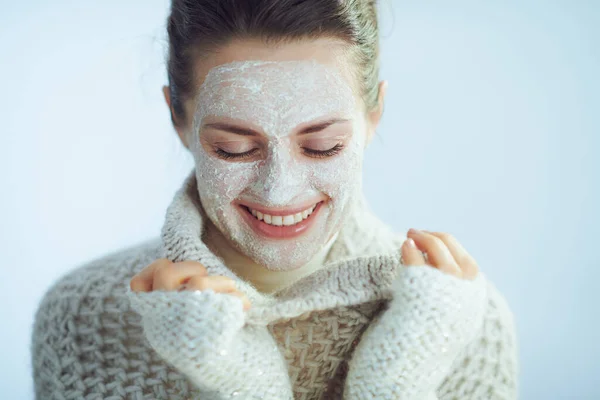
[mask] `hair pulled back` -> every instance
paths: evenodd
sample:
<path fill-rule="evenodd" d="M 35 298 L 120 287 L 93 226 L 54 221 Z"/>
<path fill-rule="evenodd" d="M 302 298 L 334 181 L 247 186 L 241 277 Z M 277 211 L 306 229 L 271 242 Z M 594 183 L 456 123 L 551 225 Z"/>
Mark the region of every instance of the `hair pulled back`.
<path fill-rule="evenodd" d="M 227 43 L 233 39 L 259 38 L 267 42 L 290 41 L 300 39 L 314 39 L 325 36 L 338 38 L 347 42 L 356 65 L 355 72 L 364 101 L 369 110 L 377 106 L 379 71 L 379 45 L 376 0 L 172 0 L 170 14 L 167 25 L 169 45 L 167 66 L 172 110 L 175 114 L 171 116 L 174 123 L 185 121 L 184 101 L 193 95 L 195 78 L 193 65 L 202 55 Z"/>

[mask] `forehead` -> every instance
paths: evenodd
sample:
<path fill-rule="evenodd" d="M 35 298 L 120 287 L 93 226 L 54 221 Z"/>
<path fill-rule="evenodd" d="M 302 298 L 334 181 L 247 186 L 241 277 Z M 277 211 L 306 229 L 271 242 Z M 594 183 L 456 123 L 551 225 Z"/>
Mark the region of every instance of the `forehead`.
<path fill-rule="evenodd" d="M 300 124 L 316 120 L 325 116 L 330 117 L 351 118 L 356 108 L 356 100 L 350 87 L 341 75 L 329 67 L 311 60 L 301 61 L 246 61 L 229 63 L 212 68 L 208 73 L 199 91 L 197 112 L 195 118 L 198 127 L 207 116 L 225 117 L 250 122 L 262 128 L 266 134 L 278 136 L 290 134 L 292 130 Z"/>
<path fill-rule="evenodd" d="M 215 68 L 236 62 L 257 60 L 264 61 L 277 61 L 281 62 L 292 61 L 315 61 L 320 64 L 327 66 L 344 76 L 347 82 L 353 87 L 356 82 L 354 58 L 346 41 L 340 39 L 327 37 L 320 37 L 315 39 L 308 39 L 289 41 L 272 42 L 268 43 L 258 38 L 235 39 L 222 46 L 203 54 L 195 60 L 194 66 L 197 83 L 196 89 L 200 88 L 208 73 Z"/>
<path fill-rule="evenodd" d="M 307 101 L 317 103 L 329 103 L 333 106 L 348 107 L 353 100 L 353 91 L 342 75 L 329 66 L 323 65 L 313 60 L 302 61 L 238 61 L 214 67 L 208 73 L 198 93 L 199 99 L 204 103 L 226 102 L 230 103 L 237 102 L 268 103 L 286 108 L 293 105 L 298 106 L 297 101 Z"/>

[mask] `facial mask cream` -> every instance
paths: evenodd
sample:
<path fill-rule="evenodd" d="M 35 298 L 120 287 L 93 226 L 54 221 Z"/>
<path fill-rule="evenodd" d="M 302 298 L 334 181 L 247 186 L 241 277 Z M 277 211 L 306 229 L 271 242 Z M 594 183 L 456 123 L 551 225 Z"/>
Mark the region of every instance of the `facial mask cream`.
<path fill-rule="evenodd" d="M 339 73 L 331 67 L 312 61 L 267 62 L 259 61 L 245 61 L 220 65 L 210 70 L 199 90 L 190 146 L 195 160 L 200 199 L 210 220 L 238 250 L 256 262 L 271 270 L 289 270 L 302 266 L 315 255 L 340 228 L 356 193 L 361 190 L 361 177 L 365 137 L 365 124 L 359 110 L 358 102 L 350 86 Z M 266 145 L 263 158 L 251 161 L 233 161 L 220 158 L 202 145 L 200 138 L 203 123 L 209 117 L 259 127 Z M 273 208 L 291 208 L 324 200 L 313 216 L 312 226 L 295 239 L 273 239 L 260 234 L 248 222 L 248 212 L 238 202 L 251 202 L 267 210 Z M 299 125 L 324 119 L 341 118 L 352 120 L 349 139 L 343 150 L 335 156 L 317 159 L 300 154 L 292 137 Z"/>

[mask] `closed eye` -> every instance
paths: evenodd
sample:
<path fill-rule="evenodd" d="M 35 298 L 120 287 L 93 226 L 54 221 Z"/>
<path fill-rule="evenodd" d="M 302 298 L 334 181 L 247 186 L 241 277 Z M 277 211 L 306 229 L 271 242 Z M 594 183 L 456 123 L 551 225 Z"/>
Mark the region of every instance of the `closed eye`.
<path fill-rule="evenodd" d="M 230 153 L 216 147 L 215 152 L 220 158 L 228 160 L 241 160 L 245 159 L 250 158 L 256 154 L 259 150 L 258 148 L 255 148 L 251 150 L 241 153 Z"/>
<path fill-rule="evenodd" d="M 304 147 L 303 148 L 304 153 L 309 156 L 315 158 L 324 158 L 331 157 L 339 153 L 344 149 L 344 145 L 342 143 L 338 143 L 333 147 L 329 149 L 325 150 L 316 150 Z"/>

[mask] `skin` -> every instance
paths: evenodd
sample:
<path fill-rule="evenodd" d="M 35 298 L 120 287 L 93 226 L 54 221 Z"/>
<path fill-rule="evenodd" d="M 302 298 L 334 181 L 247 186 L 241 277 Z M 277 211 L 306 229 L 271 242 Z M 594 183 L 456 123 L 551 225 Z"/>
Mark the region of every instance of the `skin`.
<path fill-rule="evenodd" d="M 321 38 L 314 40 L 307 40 L 279 45 L 268 45 L 258 40 L 240 40 L 234 41 L 203 58 L 196 66 L 198 81 L 196 87 L 200 88 L 206 74 L 213 67 L 235 61 L 261 60 L 266 61 L 286 61 L 314 59 L 335 68 L 353 84 L 353 89 L 359 97 L 358 86 L 352 73 L 352 61 L 347 54 L 344 42 L 335 39 Z M 159 259 L 131 278 L 130 285 L 133 292 L 148 292 L 156 290 L 176 291 L 189 290 L 205 290 L 209 288 L 216 292 L 229 294 L 240 298 L 245 311 L 252 306 L 246 296 L 236 289 L 233 279 L 222 276 L 208 276 L 207 269 L 198 262 L 188 261 L 173 263 L 166 259 Z M 407 239 L 402 246 L 401 251 L 405 266 L 422 266 L 426 268 L 435 268 L 462 279 L 474 279 L 478 272 L 478 266 L 474 259 L 451 234 L 440 232 L 422 231 L 411 229 L 407 232 Z M 388 82 L 382 81 L 380 85 L 380 94 L 377 107 L 371 110 L 364 107 L 367 144 L 371 139 L 383 113 L 383 102 Z M 183 145 L 189 149 L 188 138 L 190 133 L 192 117 L 188 117 L 188 121 L 177 121 L 175 129 Z M 183 104 L 187 116 L 191 116 L 197 106 L 195 100 L 188 100 Z M 167 104 L 172 111 L 169 88 L 164 86 L 163 93 Z M 423 254 L 427 253 L 427 263 Z"/>

